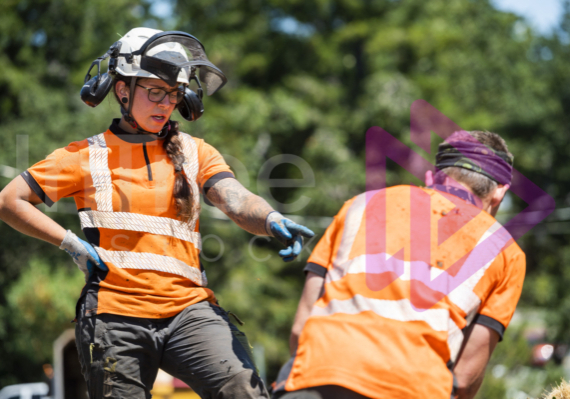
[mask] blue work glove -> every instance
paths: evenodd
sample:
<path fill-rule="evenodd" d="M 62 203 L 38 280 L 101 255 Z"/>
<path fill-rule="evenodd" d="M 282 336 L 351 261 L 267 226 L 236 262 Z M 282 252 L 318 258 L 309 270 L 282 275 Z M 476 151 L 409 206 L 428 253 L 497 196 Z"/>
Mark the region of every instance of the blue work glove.
<path fill-rule="evenodd" d="M 59 248 L 63 250 L 69 254 L 80 270 L 84 273 L 86 282 L 91 275 L 93 274 L 95 267 L 108 272 L 108 268 L 102 261 L 92 245 L 85 241 L 77 237 L 74 233 L 68 230 Z"/>
<path fill-rule="evenodd" d="M 291 220 L 286 218 L 278 212 L 274 211 L 267 216 L 266 223 L 266 230 L 268 234 L 276 238 L 288 248 L 279 251 L 279 256 L 281 256 L 285 262 L 289 262 L 295 259 L 301 252 L 303 243 L 303 237 L 309 238 L 314 236 L 314 232 L 304 226 L 295 223 Z"/>

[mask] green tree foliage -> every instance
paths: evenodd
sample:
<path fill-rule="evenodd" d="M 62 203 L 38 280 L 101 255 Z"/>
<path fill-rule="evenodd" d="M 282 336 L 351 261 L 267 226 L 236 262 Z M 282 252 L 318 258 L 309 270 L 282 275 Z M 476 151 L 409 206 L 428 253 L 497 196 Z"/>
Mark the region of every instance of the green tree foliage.
<path fill-rule="evenodd" d="M 0 4 L 0 127 L 4 133 L 0 163 L 21 169 L 41 159 L 54 149 L 104 130 L 119 113 L 113 99 L 91 110 L 79 101 L 78 91 L 90 62 L 129 29 L 138 25 L 187 31 L 202 40 L 210 59 L 226 73 L 230 82 L 221 92 L 205 99 L 205 117 L 194 123 L 182 123 L 184 131 L 207 140 L 224 154 L 244 186 L 268 199 L 278 210 L 299 217 L 320 235 L 343 202 L 365 189 L 365 131 L 379 125 L 409 145 L 409 109 L 414 99 L 425 99 L 465 129 L 486 129 L 503 134 L 515 156 L 515 167 L 553 195 L 560 207 L 569 206 L 567 197 L 568 109 L 570 103 L 568 17 L 561 26 L 560 35 L 540 37 L 515 15 L 495 10 L 487 0 L 321 0 L 314 2 L 291 0 L 207 0 L 199 2 L 160 1 L 167 15 L 156 17 L 157 4 L 131 0 L 89 2 L 56 0 L 29 2 L 9 0 Z M 303 282 L 302 268 L 308 252 L 291 264 L 283 264 L 276 254 L 279 245 L 243 232 L 214 209 L 203 204 L 201 228 L 204 239 L 204 262 L 210 282 L 222 305 L 245 321 L 244 329 L 254 343 L 265 345 L 269 381 L 288 357 L 287 338 Z M 37 379 L 61 320 L 73 313 L 72 303 L 82 286 L 76 276 L 64 282 L 75 266 L 57 249 L 23 236 L 0 223 L 0 340 L 0 384 Z M 520 240 L 530 261 L 521 305 L 557 308 L 550 325 L 551 338 L 568 342 L 570 298 L 566 292 L 570 275 L 566 260 L 570 255 L 565 243 L 570 232 L 565 224 L 548 222 Z M 51 216 L 67 228 L 79 231 L 76 215 L 64 212 L 74 205 L 64 202 Z M 489 377 L 480 397 L 499 397 L 505 388 Z M 388 183 L 418 183 L 396 167 L 389 169 Z M 506 356 L 516 358 L 519 341 L 506 339 L 500 346 Z M 23 301 L 25 289 L 40 283 L 35 274 L 45 276 L 45 289 L 31 292 L 29 301 Z M 286 153 L 305 160 L 309 167 L 282 161 L 278 156 Z M 57 316 L 28 313 L 45 302 Z M 271 187 L 275 179 L 300 179 L 292 187 Z M 32 352 L 20 346 L 20 334 L 35 345 L 46 345 Z M 16 140 L 17 135 L 29 135 L 29 159 L 20 156 L 26 140 Z M 511 213 L 525 206 L 514 197 Z M 309 201 L 297 210 L 291 206 L 304 197 Z M 56 292 L 50 286 L 61 287 L 61 300 L 52 297 Z M 45 333 L 35 326 L 50 324 Z M 2 186 L 10 180 L 0 177 Z"/>
<path fill-rule="evenodd" d="M 15 329 L 19 332 L 13 342 L 14 348 L 17 353 L 22 354 L 36 363 L 50 359 L 52 355 L 50 346 L 45 341 L 60 335 L 62 330 L 70 327 L 70 322 L 74 319 L 75 299 L 77 295 L 77 288 L 83 284 L 84 280 L 82 273 L 78 273 L 60 264 L 54 266 L 55 268 L 38 258 L 32 258 L 24 272 L 19 277 L 10 287 L 7 298 L 8 310 L 15 316 L 12 323 Z"/>
<path fill-rule="evenodd" d="M 117 32 L 124 32 L 134 25 L 143 24 L 148 17 L 146 3 L 124 0 L 109 2 L 35 1 L 8 1 L 0 3 L 0 124 L 4 139 L 0 149 L 0 164 L 21 170 L 40 160 L 57 148 L 105 129 L 115 112 L 110 102 L 102 104 L 97 110 L 89 110 L 80 100 L 78 94 L 86 70 L 94 58 L 102 54 L 117 36 Z M 68 322 L 73 319 L 74 301 L 83 287 L 76 268 L 65 253 L 50 245 L 17 233 L 0 221 L 0 360 L 0 387 L 13 383 L 39 380 L 42 375 L 42 364 L 52 361 L 51 349 L 53 341 L 64 329 L 74 327 Z M 79 225 L 73 201 L 65 200 L 47 213 L 63 226 L 79 233 Z M 8 183 L 12 170 L 1 169 L 0 183 L 2 187 Z"/>

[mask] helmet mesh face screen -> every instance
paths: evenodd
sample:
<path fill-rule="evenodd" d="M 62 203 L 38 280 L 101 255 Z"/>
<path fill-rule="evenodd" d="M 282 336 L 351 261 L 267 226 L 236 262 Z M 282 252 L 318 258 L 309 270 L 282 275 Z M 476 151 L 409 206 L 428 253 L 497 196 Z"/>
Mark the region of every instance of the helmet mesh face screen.
<path fill-rule="evenodd" d="M 193 66 L 199 69 L 199 78 L 204 84 L 208 95 L 212 95 L 228 81 L 222 71 L 209 61 L 202 45 L 195 39 L 191 37 L 178 34 L 162 36 L 149 43 L 144 52 L 141 58 L 141 68 L 156 75 L 172 86 L 176 85 L 176 78 L 181 68 L 189 68 Z M 168 43 L 177 43 L 185 48 L 188 53 L 188 61 L 185 60 L 179 63 L 175 63 L 160 59 L 160 52 L 151 56 L 147 55 L 153 48 Z"/>
<path fill-rule="evenodd" d="M 210 95 L 214 93 L 226 83 L 227 79 L 219 69 L 215 68 L 209 68 L 208 66 L 200 67 L 199 73 L 199 77 L 200 81 L 204 82 L 208 95 Z"/>

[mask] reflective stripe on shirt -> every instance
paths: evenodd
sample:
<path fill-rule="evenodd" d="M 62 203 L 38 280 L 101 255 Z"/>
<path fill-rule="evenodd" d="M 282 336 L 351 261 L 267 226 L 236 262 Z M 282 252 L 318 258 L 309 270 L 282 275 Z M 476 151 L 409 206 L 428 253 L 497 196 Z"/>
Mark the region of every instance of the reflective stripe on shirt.
<path fill-rule="evenodd" d="M 112 197 L 113 189 L 110 170 L 108 164 L 108 148 L 104 137 L 104 133 L 100 134 L 87 139 L 89 146 L 89 165 L 94 187 L 96 188 L 95 199 L 98 211 L 113 212 L 112 203 Z"/>
<path fill-rule="evenodd" d="M 97 206 L 97 210 L 88 210 L 79 212 L 82 229 L 89 228 L 99 228 L 134 231 L 172 237 L 192 243 L 198 251 L 201 251 L 201 234 L 195 230 L 199 216 L 199 193 L 198 186 L 196 181 L 199 167 L 196 143 L 188 134 L 178 133 L 181 140 L 185 161 L 183 165 L 185 176 L 192 189 L 194 207 L 193 216 L 188 223 L 170 218 L 125 212 L 113 212 L 113 186 L 108 161 L 109 150 L 103 133 L 87 139 L 89 146 L 89 166 L 95 189 L 95 199 Z M 189 265 L 178 259 L 172 257 L 150 253 L 123 251 L 110 251 L 99 247 L 95 247 L 104 262 L 108 262 L 119 268 L 143 269 L 154 270 L 176 274 L 187 278 L 199 286 L 207 286 L 206 272 L 201 271 L 199 265 Z"/>
<path fill-rule="evenodd" d="M 199 250 L 201 250 L 201 237 L 199 232 L 191 231 L 188 224 L 179 220 L 163 217 L 152 216 L 134 213 L 122 212 L 103 212 L 90 210 L 79 212 L 81 228 L 102 228 L 118 230 L 123 230 L 143 232 L 160 235 L 168 236 L 191 242 Z"/>
<path fill-rule="evenodd" d="M 145 253 L 126 251 L 109 251 L 99 247 L 94 247 L 104 262 L 108 262 L 120 268 L 139 269 L 153 270 L 175 274 L 185 277 L 200 286 L 207 286 L 207 278 L 205 272 L 195 267 L 190 266 L 180 260 L 167 256 L 150 253 Z"/>

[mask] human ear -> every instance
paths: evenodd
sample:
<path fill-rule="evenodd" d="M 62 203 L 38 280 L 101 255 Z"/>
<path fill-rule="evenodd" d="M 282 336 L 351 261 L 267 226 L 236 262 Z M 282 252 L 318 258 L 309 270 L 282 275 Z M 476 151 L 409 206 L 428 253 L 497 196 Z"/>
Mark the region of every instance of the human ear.
<path fill-rule="evenodd" d="M 125 82 L 121 81 L 118 81 L 115 86 L 115 91 L 118 98 L 124 103 L 125 102 L 121 100 L 126 97 L 128 101 L 129 91 L 129 90 L 126 86 Z"/>
<path fill-rule="evenodd" d="M 509 183 L 504 185 L 500 184 L 499 184 L 493 193 L 491 199 L 491 203 L 489 204 L 493 207 L 498 207 L 502 201 L 507 192 L 510 187 Z"/>

